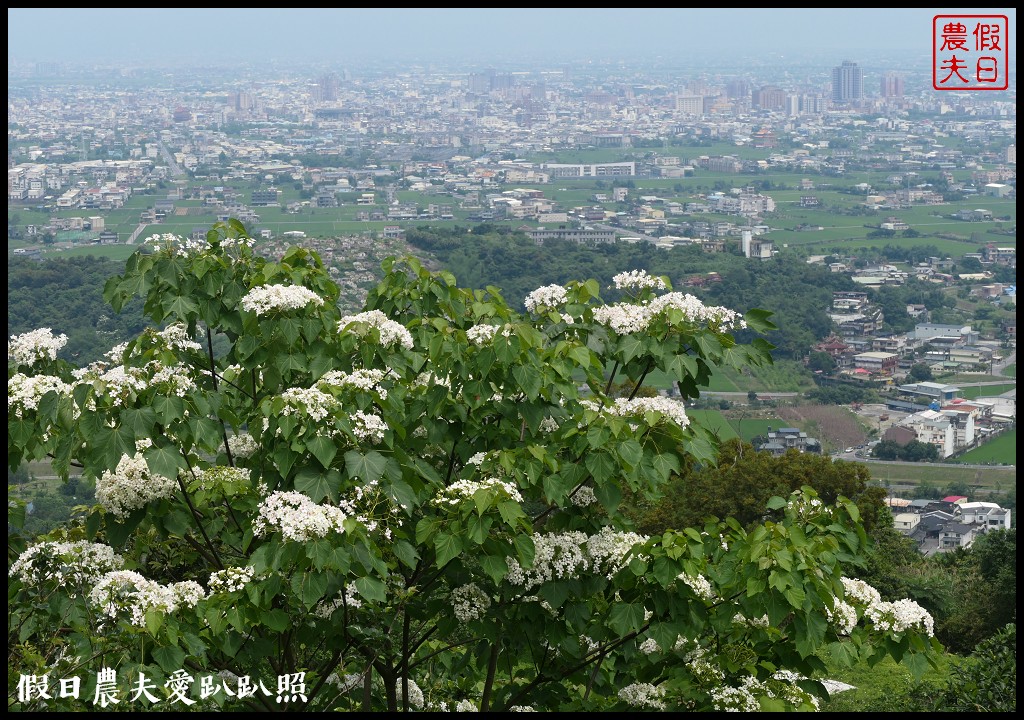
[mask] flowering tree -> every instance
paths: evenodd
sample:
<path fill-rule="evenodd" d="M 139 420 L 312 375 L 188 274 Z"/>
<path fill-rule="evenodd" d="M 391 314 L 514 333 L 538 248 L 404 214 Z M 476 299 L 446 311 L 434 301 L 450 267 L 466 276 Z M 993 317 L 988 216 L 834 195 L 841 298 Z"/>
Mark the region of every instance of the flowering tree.
<path fill-rule="evenodd" d="M 81 701 L 63 690 L 82 675 L 81 698 L 179 709 L 442 710 L 812 709 L 825 693 L 815 652 L 825 643 L 852 662 L 890 655 L 919 668 L 937 651 L 928 614 L 911 602 L 883 603 L 872 588 L 843 574 L 862 558 L 867 542 L 854 504 L 844 499 L 826 507 L 809 489 L 769 502 L 763 524 L 749 532 L 729 518 L 646 538 L 631 531 L 618 507 L 623 491 L 655 497 L 686 456 L 713 463 L 714 440 L 688 418 L 681 399 L 637 396 L 636 390 L 655 369 L 676 378 L 681 398 L 695 398 L 716 366 L 770 362 L 768 342 L 737 345 L 731 330 L 772 328 L 761 310 L 741 316 L 671 290 L 666 279 L 629 271 L 615 277 L 616 303 L 604 304 L 595 280 L 539 288 L 525 299 L 526 315 L 513 312 L 496 289 L 461 290 L 449 274 L 428 272 L 413 259 L 391 260 L 361 314 L 341 316 L 337 288 L 314 252 L 294 247 L 277 263 L 257 256 L 241 223 L 218 224 L 202 243 L 156 235 L 104 289 L 115 310 L 139 294 L 155 326 L 92 366 L 75 370 L 57 358 L 62 339 L 46 329 L 10 338 L 8 464 L 47 457 L 65 478 L 73 471 L 95 481 L 97 504 L 72 526 L 29 544 L 10 565 L 10 691 L 18 708 L 56 707 Z M 631 380 L 633 396 L 610 399 L 610 387 Z"/>

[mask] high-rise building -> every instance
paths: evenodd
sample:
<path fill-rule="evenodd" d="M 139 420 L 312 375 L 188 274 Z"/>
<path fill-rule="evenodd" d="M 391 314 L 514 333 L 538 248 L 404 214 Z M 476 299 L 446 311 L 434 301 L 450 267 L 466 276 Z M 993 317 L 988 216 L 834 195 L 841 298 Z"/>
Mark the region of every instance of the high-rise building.
<path fill-rule="evenodd" d="M 328 72 L 320 77 L 317 82 L 317 99 L 324 102 L 335 102 L 339 99 L 340 78 L 335 72 Z"/>
<path fill-rule="evenodd" d="M 863 73 L 856 63 L 851 61 L 843 61 L 842 65 L 833 68 L 832 98 L 834 103 L 855 103 L 863 99 Z"/>
<path fill-rule="evenodd" d="M 786 107 L 786 92 L 777 86 L 764 86 L 753 93 L 753 106 L 767 110 L 784 110 Z"/>
<path fill-rule="evenodd" d="M 883 98 L 902 98 L 904 94 L 904 78 L 902 74 L 894 71 L 889 71 L 884 74 L 880 83 L 880 93 Z"/>

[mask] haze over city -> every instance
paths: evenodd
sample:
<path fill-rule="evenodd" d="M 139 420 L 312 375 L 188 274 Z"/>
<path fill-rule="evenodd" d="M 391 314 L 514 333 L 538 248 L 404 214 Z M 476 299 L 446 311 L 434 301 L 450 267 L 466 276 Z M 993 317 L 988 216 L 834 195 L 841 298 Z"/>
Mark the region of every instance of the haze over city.
<path fill-rule="evenodd" d="M 1009 18 L 1011 46 L 1015 37 L 1015 9 L 859 8 L 608 9 L 538 8 L 332 8 L 249 8 L 242 10 L 218 8 L 8 8 L 8 65 L 24 62 L 121 63 L 136 65 L 200 65 L 214 63 L 259 63 L 341 62 L 353 65 L 366 63 L 471 61 L 486 64 L 571 61 L 616 62 L 643 60 L 699 65 L 778 62 L 823 57 L 833 61 L 849 55 L 867 62 L 906 57 L 927 65 L 931 52 L 932 17 L 944 13 L 1003 14 Z"/>

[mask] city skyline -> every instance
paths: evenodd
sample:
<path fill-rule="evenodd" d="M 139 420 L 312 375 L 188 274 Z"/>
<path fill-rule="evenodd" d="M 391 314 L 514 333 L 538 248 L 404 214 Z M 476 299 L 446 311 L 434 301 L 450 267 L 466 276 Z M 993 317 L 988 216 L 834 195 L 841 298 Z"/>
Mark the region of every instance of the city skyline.
<path fill-rule="evenodd" d="M 939 9 L 892 8 L 798 9 L 589 9 L 585 12 L 567 8 L 316 9 L 253 8 L 240 12 L 232 9 L 108 8 L 8 8 L 8 64 L 40 62 L 81 63 L 123 63 L 137 65 L 275 62 L 344 63 L 353 66 L 386 62 L 474 62 L 482 64 L 577 61 L 603 63 L 642 60 L 700 65 L 797 61 L 818 57 L 830 67 L 850 58 L 863 65 L 898 57 L 930 58 L 932 16 L 950 11 Z M 1011 45 L 1015 40 L 1015 8 L 971 9 L 972 14 L 1005 14 L 1009 19 Z"/>

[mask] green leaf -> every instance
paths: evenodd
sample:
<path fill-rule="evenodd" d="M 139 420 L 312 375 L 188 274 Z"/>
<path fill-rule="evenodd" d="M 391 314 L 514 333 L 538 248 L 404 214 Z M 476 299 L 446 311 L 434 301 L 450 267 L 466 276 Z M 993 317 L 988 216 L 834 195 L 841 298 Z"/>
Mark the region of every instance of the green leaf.
<path fill-rule="evenodd" d="M 517 535 L 514 540 L 514 545 L 518 562 L 522 567 L 532 567 L 535 556 L 535 546 L 532 538 L 528 535 Z"/>
<path fill-rule="evenodd" d="M 544 583 L 538 591 L 538 595 L 552 607 L 556 609 L 561 607 L 570 595 L 570 582 L 563 580 L 555 580 Z"/>
<path fill-rule="evenodd" d="M 405 540 L 399 540 L 392 544 L 392 550 L 397 558 L 408 568 L 414 569 L 420 556 L 418 552 L 412 544 Z"/>
<path fill-rule="evenodd" d="M 519 386 L 530 400 L 536 399 L 542 386 L 542 376 L 535 366 L 531 365 L 521 365 L 513 368 L 512 374 Z"/>
<path fill-rule="evenodd" d="M 508 572 L 508 565 L 505 557 L 501 556 L 484 555 L 479 558 L 482 569 L 492 580 L 496 584 L 500 583 Z"/>
<path fill-rule="evenodd" d="M 347 471 L 350 477 L 358 477 L 366 483 L 377 482 L 382 476 L 386 468 L 387 460 L 377 451 L 371 451 L 365 455 L 355 450 L 345 452 L 344 458 Z"/>
<path fill-rule="evenodd" d="M 263 625 L 276 632 L 284 632 L 292 625 L 291 618 L 285 610 L 277 608 L 272 610 L 261 612 L 260 619 Z"/>
<path fill-rule="evenodd" d="M 157 421 L 156 414 L 153 408 L 149 407 L 144 407 L 140 408 L 130 408 L 121 411 L 120 418 L 121 425 L 127 429 L 137 438 L 149 436 Z"/>
<path fill-rule="evenodd" d="M 614 512 L 620 503 L 622 496 L 619 486 L 614 482 L 606 482 L 599 485 L 595 485 L 594 490 L 595 496 L 605 509 L 610 513 Z"/>
<path fill-rule="evenodd" d="M 643 455 L 643 450 L 641 445 L 636 440 L 628 439 L 619 444 L 618 449 L 620 457 L 630 466 L 635 467 L 640 461 Z"/>
<path fill-rule="evenodd" d="M 115 520 L 109 514 L 105 516 L 105 531 L 109 544 L 116 548 L 122 547 L 130 537 L 132 533 L 146 516 L 145 509 L 140 509 L 130 514 L 129 517 L 122 522 Z"/>
<path fill-rule="evenodd" d="M 150 609 L 146 611 L 144 620 L 146 628 L 150 635 L 155 637 L 163 624 L 164 616 L 162 611 Z"/>
<path fill-rule="evenodd" d="M 307 495 L 315 502 L 320 502 L 324 497 L 337 498 L 343 478 L 339 471 L 332 469 L 322 472 L 312 468 L 304 467 L 297 472 L 295 479 L 295 489 Z"/>
<path fill-rule="evenodd" d="M 779 328 L 767 319 L 775 313 L 764 310 L 755 308 L 750 310 L 744 315 L 744 319 L 750 329 L 760 333 L 766 333 Z"/>
<path fill-rule="evenodd" d="M 515 525 L 516 521 L 526 516 L 518 502 L 513 500 L 506 500 L 498 503 L 498 509 L 502 519 L 507 525 Z"/>
<path fill-rule="evenodd" d="M 386 598 L 386 585 L 380 580 L 370 576 L 363 576 L 354 581 L 357 592 L 369 601 L 384 602 Z"/>
<path fill-rule="evenodd" d="M 292 588 L 298 596 L 307 609 L 311 608 L 324 597 L 328 584 L 328 576 L 323 574 L 312 572 L 307 572 L 303 574 L 295 576 L 292 581 Z"/>
<path fill-rule="evenodd" d="M 144 457 L 151 472 L 157 475 L 172 479 L 177 477 L 180 470 L 184 470 L 186 465 L 179 449 L 171 444 L 160 446 L 153 445 L 144 452 Z"/>
<path fill-rule="evenodd" d="M 462 539 L 444 531 L 440 531 L 434 538 L 434 543 L 438 566 L 443 566 L 456 557 L 463 551 L 463 543 Z"/>
<path fill-rule="evenodd" d="M 182 668 L 185 658 L 185 654 L 183 650 L 175 646 L 158 647 L 152 651 L 153 658 L 164 671 L 169 674 L 174 672 Z"/>
<path fill-rule="evenodd" d="M 616 474 L 617 469 L 614 462 L 607 452 L 602 452 L 592 452 L 587 454 L 584 463 L 587 469 L 592 475 L 598 484 L 603 484 L 612 479 Z"/>
<path fill-rule="evenodd" d="M 306 447 L 317 459 L 324 468 L 329 468 L 330 465 L 337 453 L 337 447 L 335 443 L 331 438 L 321 435 L 317 435 L 305 441 Z"/>
<path fill-rule="evenodd" d="M 621 636 L 638 630 L 643 626 L 645 611 L 642 603 L 617 603 L 612 606 L 609 616 L 608 625 Z"/>

